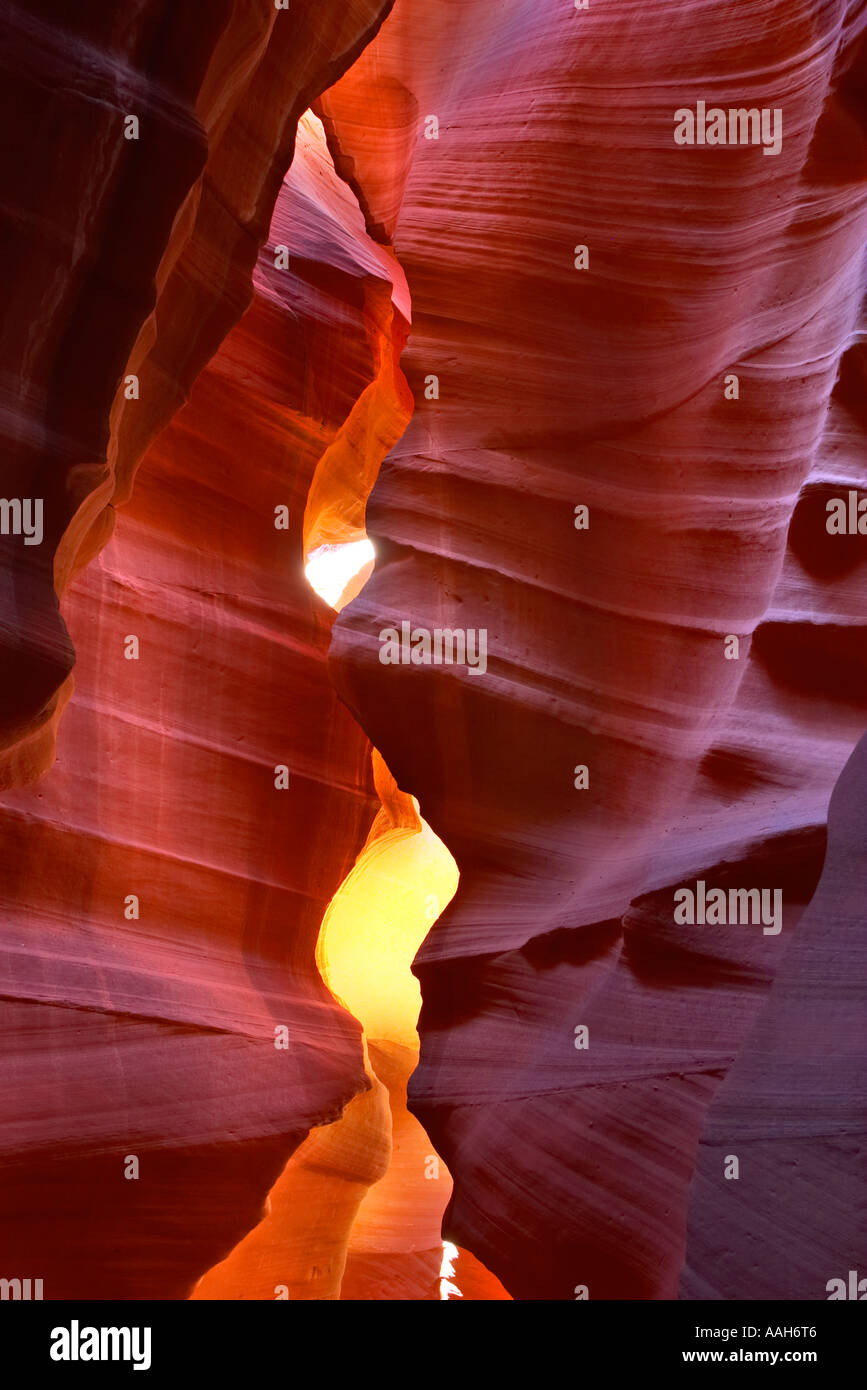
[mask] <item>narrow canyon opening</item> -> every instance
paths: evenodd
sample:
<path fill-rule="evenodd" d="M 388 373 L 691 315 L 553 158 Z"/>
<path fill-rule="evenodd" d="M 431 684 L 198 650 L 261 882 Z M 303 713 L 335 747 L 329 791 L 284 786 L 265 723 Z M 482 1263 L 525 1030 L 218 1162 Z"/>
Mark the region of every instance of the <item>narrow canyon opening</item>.
<path fill-rule="evenodd" d="M 374 1109 L 382 1130 L 375 1138 L 388 1149 L 389 1165 L 362 1198 L 350 1236 L 349 1251 L 362 1260 L 406 1253 L 406 1226 L 438 1237 L 441 1216 L 451 1191 L 451 1178 L 422 1127 L 407 1109 L 406 1085 L 418 1061 L 419 1042 L 416 1026 L 421 1005 L 420 988 L 410 966 L 426 934 L 457 889 L 459 875 L 453 856 L 421 817 L 417 799 L 400 792 L 377 749 L 372 752 L 375 784 L 382 797 L 382 809 L 352 870 L 335 895 L 323 919 L 316 952 L 317 967 L 329 990 L 362 1026 L 365 1066 L 373 1090 L 386 1102 Z M 375 566 L 374 545 L 366 538 L 335 545 L 321 545 L 309 558 L 304 569 L 311 586 L 337 613 L 357 594 Z M 440 1299 L 464 1296 L 454 1280 L 457 1249 L 443 1242 L 438 1274 Z M 424 1260 L 431 1250 L 410 1251 Z M 357 1131 L 368 1142 L 363 1120 Z"/>
<path fill-rule="evenodd" d="M 453 1186 L 449 1172 L 407 1104 L 407 1083 L 418 1062 L 421 991 L 411 966 L 421 943 L 457 889 L 459 874 L 453 856 L 422 817 L 417 799 L 399 789 L 377 749 L 371 748 L 373 781 L 381 805 L 352 869 L 336 891 L 324 915 L 316 948 L 316 966 L 331 995 L 360 1023 L 367 1090 L 355 1096 L 337 1119 L 314 1128 L 290 1159 L 268 1197 L 264 1218 L 225 1258 L 198 1281 L 192 1299 L 506 1299 L 510 1295 L 476 1258 L 442 1238 L 440 1223 Z M 362 281 L 373 374 L 316 466 L 306 502 L 303 532 L 303 564 L 307 583 L 336 615 L 358 595 L 374 569 L 376 551 L 364 528 L 365 505 L 383 459 L 410 419 L 412 402 L 398 362 L 409 328 L 398 309 L 410 310 L 402 274 L 393 283 L 370 276 Z M 299 123 L 295 160 L 286 178 L 301 177 L 311 168 L 333 181 L 345 198 L 348 188 L 333 166 L 321 121 L 309 110 Z M 370 257 L 392 262 L 393 249 L 370 241 Z"/>

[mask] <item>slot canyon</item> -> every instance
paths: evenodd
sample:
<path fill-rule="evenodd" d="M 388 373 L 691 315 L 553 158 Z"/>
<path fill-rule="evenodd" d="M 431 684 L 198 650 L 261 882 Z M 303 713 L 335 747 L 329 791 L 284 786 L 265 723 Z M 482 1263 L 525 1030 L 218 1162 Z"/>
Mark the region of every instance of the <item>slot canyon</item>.
<path fill-rule="evenodd" d="M 40 1279 L 44 1300 L 196 1301 L 827 1300 L 830 1280 L 867 1268 L 867 938 L 867 6 L 856 0 L 145 0 L 3 4 L 4 208 L 0 582 L 0 1280 Z M 684 110 L 707 113 L 691 142 L 673 137 Z M 739 140 L 711 138 L 717 108 Z"/>

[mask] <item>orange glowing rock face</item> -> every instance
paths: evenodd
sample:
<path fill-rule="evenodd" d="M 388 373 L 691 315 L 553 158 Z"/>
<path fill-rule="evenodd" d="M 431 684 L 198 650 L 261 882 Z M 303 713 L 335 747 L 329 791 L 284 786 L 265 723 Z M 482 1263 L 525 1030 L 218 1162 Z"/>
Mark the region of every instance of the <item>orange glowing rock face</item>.
<path fill-rule="evenodd" d="M 0 568 L 17 587 L 28 618 L 0 635 L 0 670 L 8 660 L 16 678 L 0 687 L 0 787 L 31 781 L 51 767 L 59 715 L 70 694 L 74 651 L 54 599 L 111 538 L 116 508 L 129 502 L 138 465 L 152 443 L 183 405 L 193 384 L 251 301 L 251 276 L 291 154 L 300 93 L 314 94 L 334 80 L 377 28 L 388 6 L 385 0 L 333 0 L 285 15 L 272 4 L 209 8 L 192 16 L 184 0 L 159 20 L 160 40 L 146 56 L 140 44 L 156 14 L 145 3 L 127 27 L 102 4 L 84 7 L 58 25 L 52 7 L 27 0 L 7 36 L 11 114 L 5 188 L 14 217 L 1 370 L 22 428 L 10 430 L 4 464 L 19 489 L 45 498 L 46 532 L 37 557 L 3 546 Z M 116 73 L 134 69 L 144 129 L 139 139 L 126 139 Z M 72 245 L 64 207 L 75 208 L 80 228 Z M 42 36 L 36 56 L 27 26 Z M 45 226 L 47 235 L 34 241 L 33 225 Z"/>
<path fill-rule="evenodd" d="M 313 1131 L 294 1156 L 269 1195 L 265 1219 L 196 1286 L 192 1299 L 327 1299 L 509 1297 L 498 1281 L 466 1253 L 462 1269 L 466 1290 L 455 1283 L 458 1249 L 442 1245 L 440 1229 L 452 1181 L 421 1126 L 406 1108 L 406 1086 L 418 1057 L 417 1023 L 422 994 L 410 967 L 420 944 L 457 889 L 458 871 L 452 855 L 418 814 L 417 803 L 400 793 L 378 755 L 374 754 L 382 809 L 363 850 L 326 911 L 316 948 L 316 964 L 332 995 L 362 1024 L 369 1091 L 355 1098 L 336 1122 Z M 336 610 L 348 584 L 372 562 L 372 548 L 364 540 L 322 547 L 306 568 L 308 581 Z"/>
<path fill-rule="evenodd" d="M 363 540 L 364 502 L 381 458 L 406 424 L 410 405 L 398 366 L 409 315 L 405 281 L 393 258 L 366 235 L 362 215 L 330 164 L 320 124 L 308 117 L 259 262 L 253 306 L 196 383 L 189 404 L 150 449 L 135 491 L 103 555 L 72 584 L 63 609 L 79 653 L 78 694 L 64 728 L 64 757 L 40 788 L 7 791 L 0 812 L 7 856 L 19 867 L 6 880 L 6 925 L 26 942 L 11 961 L 9 985 L 20 998 L 6 1013 L 16 1032 L 56 1020 L 51 1060 L 23 1049 L 8 1062 L 16 1088 L 6 1119 L 28 1133 L 41 1154 L 0 1192 L 0 1221 L 7 1258 L 44 1270 L 50 1297 L 222 1298 L 337 1297 L 354 1223 L 364 1196 L 389 1170 L 393 1119 L 416 1055 L 417 983 L 408 971 L 413 951 L 457 881 L 455 868 L 334 694 L 325 670 L 330 616 L 304 577 L 303 566 L 325 547 Z M 374 947 L 375 878 L 395 855 L 406 872 L 434 873 L 423 893 L 420 878 L 397 901 L 379 959 L 401 994 L 382 1018 L 379 1054 L 315 969 L 315 941 L 330 901 L 360 853 L 372 872 L 352 875 L 365 903 L 368 956 Z M 421 1219 L 402 1197 L 407 1239 L 377 1244 L 372 1218 L 364 1217 L 364 1258 L 440 1255 L 439 1220 L 449 1192 L 447 1173 L 424 1176 L 430 1145 L 404 1107 L 396 1123 L 400 1177 L 411 1131 L 418 1156 L 406 1170 L 421 1197 Z M 155 1245 L 146 1184 L 112 1182 L 114 1156 L 133 1151 L 159 1186 L 164 1238 Z M 351 943 L 344 893 L 329 918 L 327 954 L 341 990 L 352 991 L 339 959 Z M 44 921 L 64 921 L 61 946 L 27 923 L 39 877 Z M 338 607 L 365 575 L 352 564 L 327 592 Z M 272 243 L 291 246 L 292 268 L 277 272 Z M 140 660 L 123 660 L 126 633 L 140 637 Z M 289 788 L 278 790 L 274 768 L 290 766 Z M 275 1048 L 275 1023 L 289 1035 L 285 1054 Z M 376 986 L 368 975 L 365 1006 L 376 1004 Z M 41 1219 L 19 1220 L 38 1198 Z M 126 891 L 136 894 L 135 908 L 123 916 Z M 86 1241 L 90 1259 L 70 1258 Z"/>
<path fill-rule="evenodd" d="M 422 994 L 410 967 L 421 942 L 458 887 L 458 872 L 453 857 L 417 813 L 417 804 L 401 794 L 376 754 L 383 809 L 364 848 L 325 913 L 316 948 L 318 970 L 333 995 L 363 1026 L 369 1091 L 355 1098 L 337 1121 L 311 1133 L 270 1193 L 266 1217 L 228 1257 L 199 1281 L 193 1299 L 475 1298 L 508 1298 L 498 1281 L 465 1252 L 461 1271 L 466 1289 L 455 1283 L 458 1249 L 441 1245 L 442 1215 L 451 1192 L 451 1179 L 421 1126 L 406 1108 L 406 1086 L 418 1057 L 417 1022 Z M 345 556 L 334 546 L 307 578 L 325 594 L 342 592 L 352 567 L 369 559 L 358 543 L 347 543 Z"/>
<path fill-rule="evenodd" d="M 369 547 L 364 522 L 366 501 L 385 455 L 400 438 L 412 414 L 413 400 L 399 363 L 411 322 L 410 296 L 403 271 L 390 248 L 375 243 L 367 232 L 357 200 L 347 185 L 336 176 L 322 123 L 311 111 L 300 120 L 292 178 L 294 222 L 284 222 L 279 203 L 271 231 L 272 242 L 308 235 L 316 247 L 316 209 L 325 208 L 329 219 L 330 257 L 336 268 L 351 267 L 354 275 L 363 270 L 360 286 L 363 325 L 371 356 L 372 378 L 360 392 L 336 434 L 323 451 L 309 488 L 304 515 L 304 545 L 312 586 L 318 590 L 315 574 L 331 572 L 328 603 L 339 610 L 358 592 L 344 593 L 350 576 L 338 588 L 347 555 L 363 554 L 367 561 L 370 553 L 348 551 L 349 546 Z"/>
<path fill-rule="evenodd" d="M 47 1299 L 389 1300 L 544 1298 L 824 1298 L 827 1253 L 859 1238 L 863 1093 L 854 1079 L 863 940 L 865 764 L 864 546 L 825 531 L 825 501 L 864 492 L 864 15 L 860 0 L 673 0 L 633 7 L 557 0 L 321 0 L 306 5 L 141 3 L 120 23 L 109 5 L 69 6 L 60 29 L 46 0 L 20 0 L 45 42 L 11 50 L 6 206 L 12 243 L 1 356 L 8 493 L 45 493 L 45 547 L 0 536 L 0 790 L 3 1112 L 0 1118 L 0 1273 L 38 1272 Z M 782 937 L 673 935 L 671 888 L 724 876 L 784 892 Z M 738 105 L 756 90 L 784 114 L 782 150 L 683 148 L 671 138 L 673 106 L 706 99 Z M 377 633 L 409 621 L 489 632 L 484 672 L 383 663 Z M 135 72 L 146 139 L 124 143 L 117 74 Z M 748 1154 L 749 1182 L 719 1182 L 722 1137 Z M 776 1237 L 755 1260 L 756 1215 Z"/>
<path fill-rule="evenodd" d="M 455 891 L 458 874 L 451 855 L 423 822 L 420 828 L 389 828 L 366 846 L 327 910 L 317 946 L 317 963 L 330 990 L 364 1026 L 365 1064 L 371 1090 L 355 1098 L 336 1121 L 312 1132 L 270 1193 L 268 1215 L 252 1233 L 198 1285 L 193 1298 L 339 1299 L 346 1254 L 376 1260 L 387 1256 L 396 1274 L 403 1268 L 399 1256 L 437 1255 L 442 1214 L 451 1191 L 450 1177 L 418 1122 L 406 1109 L 406 1084 L 419 1055 L 416 1023 L 421 1000 L 410 964 L 434 917 Z M 411 1261 L 401 1277 L 420 1283 L 416 1297 L 432 1296 L 424 1267 Z M 355 1268 L 352 1297 L 367 1297 L 364 1259 Z"/>
<path fill-rule="evenodd" d="M 192 1299 L 288 1299 L 508 1297 L 497 1280 L 465 1254 L 466 1291 L 455 1282 L 454 1260 L 445 1259 L 440 1224 L 452 1188 L 448 1171 L 406 1104 L 406 1085 L 418 1059 L 417 1023 L 422 994 L 410 967 L 420 944 L 457 889 L 459 875 L 452 855 L 419 815 L 416 801 L 402 793 L 374 749 L 374 777 L 382 807 L 355 864 L 327 907 L 317 942 L 316 964 L 333 997 L 362 1025 L 365 1069 L 370 1089 L 353 1099 L 336 1121 L 311 1131 L 271 1190 L 264 1219 L 195 1288 Z M 374 548 L 363 532 L 364 503 L 380 462 L 405 408 L 396 356 L 387 350 L 377 353 L 378 376 L 360 398 L 318 465 L 305 510 L 306 577 L 312 588 L 337 612 L 359 592 L 374 566 Z M 309 113 L 301 120 L 292 179 L 294 189 L 322 195 L 322 182 L 335 189 L 336 204 L 358 237 L 357 215 L 334 178 L 320 123 Z M 364 302 L 392 305 L 383 322 L 388 328 L 394 320 L 392 301 L 381 294 Z M 366 254 L 377 260 L 383 253 L 373 247 Z"/>

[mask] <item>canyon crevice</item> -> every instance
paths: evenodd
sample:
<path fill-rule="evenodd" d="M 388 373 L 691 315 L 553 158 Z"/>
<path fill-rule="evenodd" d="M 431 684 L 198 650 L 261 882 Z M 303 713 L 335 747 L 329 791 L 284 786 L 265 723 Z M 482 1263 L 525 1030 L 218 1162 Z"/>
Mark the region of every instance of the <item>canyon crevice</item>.
<path fill-rule="evenodd" d="M 565 0 L 297 0 L 287 12 L 254 0 L 66 8 L 34 0 L 7 8 L 6 125 L 15 154 L 6 183 L 3 496 L 44 499 L 44 541 L 0 537 L 0 770 L 3 1093 L 0 1139 L 0 1274 L 38 1272 L 48 1299 L 438 1299 L 452 1278 L 466 1299 L 825 1299 L 827 1280 L 863 1262 L 863 922 L 867 581 L 864 535 L 828 531 L 829 500 L 867 497 L 865 319 L 867 10 L 854 0 L 670 0 L 573 6 Z M 672 114 L 699 102 L 782 111 L 781 151 L 675 144 Z M 708 921 L 686 933 L 672 916 L 673 893 L 700 881 L 727 891 L 782 892 L 782 930 Z M 486 635 L 486 669 L 382 660 L 382 632 L 403 627 Z M 309 586 L 304 562 L 369 536 L 376 554 L 329 607 Z"/>

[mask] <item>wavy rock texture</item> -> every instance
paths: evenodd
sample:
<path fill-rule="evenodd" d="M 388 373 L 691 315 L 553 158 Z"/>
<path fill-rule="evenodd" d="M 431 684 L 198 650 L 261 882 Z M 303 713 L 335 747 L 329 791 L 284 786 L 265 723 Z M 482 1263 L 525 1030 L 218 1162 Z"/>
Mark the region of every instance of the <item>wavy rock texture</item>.
<path fill-rule="evenodd" d="M 684 1256 L 688 1186 L 710 1103 L 768 993 L 819 877 L 829 792 L 864 726 L 864 544 L 826 535 L 822 499 L 831 483 L 865 487 L 862 363 L 855 359 L 866 225 L 864 113 L 853 98 L 864 75 L 863 7 L 843 3 L 601 4 L 579 13 L 556 0 L 438 7 L 400 0 L 375 41 L 319 104 L 338 169 L 356 186 L 373 234 L 391 238 L 412 290 L 414 330 L 402 362 L 417 402 L 410 428 L 384 464 L 367 512 L 379 558 L 373 578 L 336 624 L 331 656 L 337 684 L 394 773 L 459 862 L 461 890 L 422 948 L 416 968 L 423 987 L 422 1053 L 409 1098 L 456 1182 L 444 1234 L 478 1256 L 520 1297 L 674 1297 Z M 673 889 L 696 881 L 783 889 L 784 928 L 778 937 L 747 927 L 675 928 Z M 782 109 L 783 151 L 676 147 L 673 110 L 701 101 Z M 420 626 L 488 630 L 488 672 L 379 664 L 379 631 L 407 619 Z M 808 1286 L 821 1298 L 829 1272 L 824 1254 Z M 791 1235 L 809 1244 L 807 1203 Z M 589 790 L 573 788 L 575 765 L 589 766 Z M 588 246 L 589 270 L 573 268 L 573 249 Z M 573 526 L 576 505 L 589 506 L 589 530 Z M 724 659 L 727 636 L 740 637 L 739 660 Z M 739 399 L 724 398 L 728 373 L 739 376 Z M 428 374 L 439 376 L 439 400 L 424 396 Z M 426 117 L 438 117 L 439 139 L 424 139 Z M 580 1024 L 589 1027 L 589 1049 L 572 1045 Z M 847 1174 L 833 1200 L 850 1200 Z"/>
<path fill-rule="evenodd" d="M 277 270 L 273 243 L 259 257 L 254 305 L 195 386 L 191 402 L 153 446 L 113 540 L 69 588 L 64 609 L 78 656 L 78 686 L 63 723 L 58 764 L 38 787 L 3 794 L 4 1047 L 0 1205 L 4 1268 L 40 1269 L 46 1298 L 181 1297 L 259 1221 L 266 1195 L 311 1127 L 336 1119 L 346 1104 L 369 1105 L 358 1025 L 332 1000 L 315 969 L 314 948 L 323 913 L 371 828 L 400 814 L 395 789 L 383 810 L 374 794 L 369 743 L 331 691 L 325 661 L 331 617 L 303 577 L 302 524 L 313 475 L 370 389 L 383 414 L 401 415 L 393 367 L 408 325 L 396 306 L 386 325 L 385 300 L 405 300 L 405 283 L 390 257 L 365 237 L 362 215 L 309 124 L 301 130 L 297 166 L 282 191 L 271 233 L 291 243 L 290 268 Z M 375 1144 L 364 1158 L 366 1183 L 377 1174 Z M 139 1158 L 139 1180 L 123 1176 L 129 1155 Z M 129 636 L 139 639 L 139 659 L 124 658 Z M 274 785 L 279 765 L 289 767 L 288 789 Z M 288 507 L 289 529 L 275 526 L 279 507 Z M 288 1029 L 286 1048 L 275 1047 L 277 1028 Z M 314 1262 L 323 1248 L 310 1241 L 305 1258 Z"/>
<path fill-rule="evenodd" d="M 4 186 L 10 241 L 2 365 L 5 495 L 45 497 L 45 544 L 3 536 L 0 629 L 4 978 L 0 1212 L 4 1271 L 43 1277 L 46 1297 L 343 1298 L 442 1298 L 439 1214 L 452 1181 L 442 1234 L 461 1249 L 455 1278 L 465 1297 L 826 1297 L 826 1281 L 856 1266 L 853 1175 L 860 1152 L 856 1049 L 839 1041 L 858 1002 L 848 983 L 860 869 L 858 755 L 828 802 L 865 724 L 865 545 L 825 531 L 826 499 L 867 485 L 864 462 L 865 12 L 854 0 L 613 0 L 578 12 L 565 0 L 324 0 L 279 11 L 256 0 L 69 8 L 36 2 L 8 9 L 6 128 L 21 154 Z M 412 798 L 459 863 L 460 889 L 419 952 L 421 1065 L 407 1039 L 341 1008 L 316 970 L 319 925 L 370 851 L 416 827 Z M 700 101 L 781 109 L 783 150 L 675 146 L 673 111 Z M 783 930 L 673 924 L 673 890 L 696 881 L 783 892 Z M 402 623 L 487 631 L 487 672 L 380 664 L 379 631 Z M 377 543 L 376 572 L 333 626 L 302 575 L 305 554 L 364 534 Z M 752 1234 L 773 1213 L 780 1249 L 757 1271 Z M 428 1148 L 449 1166 L 442 1184 L 418 1184 Z M 743 1153 L 740 1182 L 719 1181 L 723 1152 Z"/>
<path fill-rule="evenodd" d="M 44 498 L 45 540 L 36 550 L 6 537 L 2 550 L 4 604 L 0 619 L 0 742 L 4 785 L 30 780 L 51 765 L 56 721 L 69 694 L 74 652 L 54 595 L 100 549 L 112 531 L 112 503 L 128 501 L 133 474 L 147 446 L 183 403 L 194 380 L 251 300 L 251 276 L 292 151 L 297 120 L 313 98 L 350 64 L 390 8 L 387 0 L 331 0 L 325 4 L 294 3 L 288 12 L 257 0 L 218 0 L 205 6 L 177 0 L 137 0 L 120 8 L 104 0 L 74 9 L 52 0 L 5 6 L 3 123 L 12 156 L 4 182 L 9 238 L 3 260 L 5 316 L 0 358 L 4 396 L 3 495 Z"/>
<path fill-rule="evenodd" d="M 867 1242 L 867 1207 L 863 1187 L 867 1101 L 867 1028 L 865 1024 L 865 951 L 863 915 L 867 876 L 867 736 L 858 745 L 836 785 L 829 809 L 827 857 L 817 890 L 756 1023 L 714 1099 L 700 1144 L 690 1204 L 689 1234 L 681 1297 L 692 1299 L 826 1299 L 833 1279 L 848 1286 L 850 1269 L 863 1276 L 863 1257 Z M 737 1182 L 722 1178 L 731 1149 L 740 1162 Z"/>

